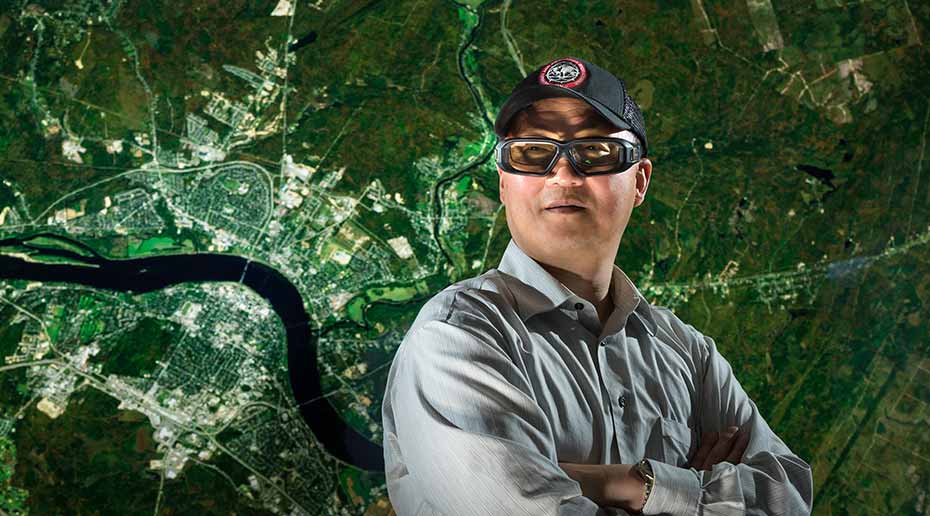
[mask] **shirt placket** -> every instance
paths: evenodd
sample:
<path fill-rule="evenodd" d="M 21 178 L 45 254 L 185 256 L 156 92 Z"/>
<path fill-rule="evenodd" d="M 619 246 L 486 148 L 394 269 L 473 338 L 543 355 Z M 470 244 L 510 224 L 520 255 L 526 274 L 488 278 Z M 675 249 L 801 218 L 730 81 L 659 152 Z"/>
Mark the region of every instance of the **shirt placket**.
<path fill-rule="evenodd" d="M 609 427 L 613 429 L 613 436 L 610 442 L 610 448 L 605 452 L 610 458 L 610 463 L 622 463 L 618 445 L 620 433 L 624 428 L 622 414 L 626 407 L 628 395 L 626 387 L 618 382 L 614 382 L 609 370 L 605 370 L 606 358 L 606 344 L 613 339 L 622 338 L 626 334 L 624 329 L 618 334 L 608 336 L 598 341 L 597 337 L 601 332 L 601 326 L 594 307 L 578 301 L 574 306 L 578 310 L 579 320 L 592 335 L 595 349 L 590 350 L 598 376 L 604 408 L 604 415 L 610 422 Z"/>
<path fill-rule="evenodd" d="M 627 378 L 616 378 L 608 365 L 608 347 L 625 340 L 625 328 L 619 332 L 606 337 L 599 342 L 597 354 L 600 374 L 604 381 L 603 389 L 605 398 L 608 402 L 614 437 L 611 447 L 611 457 L 612 463 L 634 463 L 637 459 L 631 456 L 629 443 L 620 439 L 632 435 L 632 430 L 627 423 L 631 418 L 624 417 L 626 411 L 632 408 L 633 397 L 629 385 L 623 383 L 631 380 Z M 620 358 L 620 353 L 610 353 L 611 358 L 616 361 Z"/>

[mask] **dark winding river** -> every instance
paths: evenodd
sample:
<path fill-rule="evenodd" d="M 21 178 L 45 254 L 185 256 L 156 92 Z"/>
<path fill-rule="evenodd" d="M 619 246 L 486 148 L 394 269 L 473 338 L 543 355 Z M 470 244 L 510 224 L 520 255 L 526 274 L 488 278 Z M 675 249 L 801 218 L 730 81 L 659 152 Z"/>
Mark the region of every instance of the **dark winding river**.
<path fill-rule="evenodd" d="M 248 287 L 267 300 L 284 323 L 286 331 L 290 383 L 302 417 L 328 453 L 345 462 L 366 470 L 384 472 L 383 449 L 346 424 L 323 395 L 317 363 L 317 334 L 312 330 L 300 293 L 281 273 L 266 265 L 237 256 L 218 254 L 200 254 L 170 255 L 121 260 L 107 259 L 80 242 L 58 235 L 43 234 L 0 240 L 0 247 L 16 246 L 40 250 L 43 254 L 64 257 L 87 264 L 81 265 L 36 263 L 10 256 L 0 255 L 0 279 L 15 279 L 71 283 L 130 293 L 145 293 L 188 282 L 238 282 Z M 88 255 L 60 249 L 48 249 L 30 245 L 28 241 L 37 236 L 54 238 L 86 250 Z"/>

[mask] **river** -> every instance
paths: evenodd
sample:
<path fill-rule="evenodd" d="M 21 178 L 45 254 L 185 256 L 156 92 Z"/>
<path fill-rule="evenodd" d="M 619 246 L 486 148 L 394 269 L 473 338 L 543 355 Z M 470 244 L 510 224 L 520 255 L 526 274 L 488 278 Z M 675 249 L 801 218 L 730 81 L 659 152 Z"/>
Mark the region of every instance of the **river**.
<path fill-rule="evenodd" d="M 81 262 L 87 265 L 37 263 L 15 257 L 0 255 L 0 279 L 17 279 L 34 281 L 71 283 L 133 294 L 151 292 L 182 283 L 195 282 L 237 282 L 251 289 L 269 302 L 284 324 L 288 350 L 288 367 L 291 386 L 301 414 L 315 436 L 328 453 L 344 462 L 369 471 L 384 472 L 383 449 L 346 424 L 323 395 L 317 360 L 317 335 L 312 328 L 299 291 L 285 276 L 267 265 L 238 256 L 206 253 L 158 256 L 121 260 L 107 259 L 81 243 L 59 235 L 41 234 L 25 237 L 0 240 L 0 248 L 10 246 L 31 247 L 27 241 L 40 235 L 53 238 L 87 251 L 87 255 L 67 250 L 42 248 L 42 253 Z"/>

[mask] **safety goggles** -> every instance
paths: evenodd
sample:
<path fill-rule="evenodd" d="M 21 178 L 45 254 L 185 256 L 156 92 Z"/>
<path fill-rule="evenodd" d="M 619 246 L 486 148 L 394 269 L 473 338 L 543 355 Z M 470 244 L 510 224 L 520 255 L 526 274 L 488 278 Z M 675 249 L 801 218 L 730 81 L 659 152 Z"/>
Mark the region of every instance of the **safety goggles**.
<path fill-rule="evenodd" d="M 641 146 L 626 140 L 617 138 L 584 138 L 562 142 L 548 138 L 537 137 L 535 138 L 515 138 L 499 140 L 495 148 L 495 158 L 498 165 L 503 171 L 514 174 L 534 176 L 544 176 L 548 175 L 562 154 L 567 155 L 570 163 L 576 172 L 583 176 L 603 175 L 623 172 L 641 159 Z"/>

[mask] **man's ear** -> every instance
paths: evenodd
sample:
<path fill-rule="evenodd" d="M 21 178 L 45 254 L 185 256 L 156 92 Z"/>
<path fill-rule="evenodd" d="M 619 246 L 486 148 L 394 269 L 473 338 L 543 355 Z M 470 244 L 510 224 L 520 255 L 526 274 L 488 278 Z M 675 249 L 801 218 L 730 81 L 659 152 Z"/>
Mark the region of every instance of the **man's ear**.
<path fill-rule="evenodd" d="M 652 162 L 647 158 L 642 158 L 638 164 L 635 178 L 636 184 L 636 191 L 634 203 L 634 207 L 639 206 L 644 201 L 646 192 L 651 178 L 652 168 Z"/>

